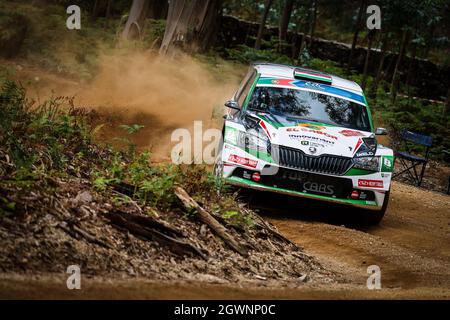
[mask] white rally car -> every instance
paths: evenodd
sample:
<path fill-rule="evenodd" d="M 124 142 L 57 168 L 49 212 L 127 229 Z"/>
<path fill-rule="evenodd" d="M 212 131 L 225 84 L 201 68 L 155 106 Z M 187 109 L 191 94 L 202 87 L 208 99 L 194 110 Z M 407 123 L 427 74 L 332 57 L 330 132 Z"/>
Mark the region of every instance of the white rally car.
<path fill-rule="evenodd" d="M 289 66 L 264 63 L 257 63 L 252 66 L 232 100 L 225 104 L 228 108 L 223 129 L 223 141 L 214 168 L 215 174 L 229 184 L 249 188 L 345 204 L 362 208 L 371 223 L 378 223 L 383 217 L 387 207 L 394 163 L 393 150 L 376 143 L 375 134 L 386 134 L 386 130 L 382 128 L 374 130 L 368 105 L 361 88 L 354 82 L 320 72 Z"/>

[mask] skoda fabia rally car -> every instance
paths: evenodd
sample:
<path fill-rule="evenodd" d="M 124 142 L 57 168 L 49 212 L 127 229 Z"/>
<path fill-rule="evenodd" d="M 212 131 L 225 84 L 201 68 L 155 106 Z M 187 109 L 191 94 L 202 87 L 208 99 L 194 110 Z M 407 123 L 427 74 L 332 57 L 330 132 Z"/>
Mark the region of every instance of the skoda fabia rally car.
<path fill-rule="evenodd" d="M 227 183 L 241 187 L 274 192 L 355 206 L 361 208 L 370 222 L 377 223 L 382 219 L 387 207 L 394 163 L 393 151 L 377 143 L 374 134 L 386 134 L 386 130 L 382 128 L 374 130 L 368 105 L 361 88 L 354 82 L 320 72 L 296 67 L 263 63 L 252 65 L 233 99 L 225 104 L 228 108 L 223 129 L 223 140 L 214 168 L 215 174 Z"/>

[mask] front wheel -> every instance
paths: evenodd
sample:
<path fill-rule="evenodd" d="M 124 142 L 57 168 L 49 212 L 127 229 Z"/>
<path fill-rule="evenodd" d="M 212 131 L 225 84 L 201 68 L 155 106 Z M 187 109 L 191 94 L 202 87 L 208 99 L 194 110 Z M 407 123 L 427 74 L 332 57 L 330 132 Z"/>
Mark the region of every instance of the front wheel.
<path fill-rule="evenodd" d="M 220 151 L 216 158 L 213 171 L 214 178 L 216 191 L 219 196 L 223 190 L 224 181 L 223 176 L 223 169 L 222 152 Z"/>
<path fill-rule="evenodd" d="M 368 225 L 376 225 L 380 223 L 384 217 L 386 212 L 389 200 L 390 191 L 387 191 L 384 198 L 383 204 L 381 209 L 377 211 L 373 210 L 366 210 L 364 213 L 364 222 Z"/>

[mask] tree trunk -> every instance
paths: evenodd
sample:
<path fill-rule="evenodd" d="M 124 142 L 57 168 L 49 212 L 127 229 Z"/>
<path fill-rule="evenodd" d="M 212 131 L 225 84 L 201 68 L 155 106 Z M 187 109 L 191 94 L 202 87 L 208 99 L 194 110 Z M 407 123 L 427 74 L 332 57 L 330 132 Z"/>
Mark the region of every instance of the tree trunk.
<path fill-rule="evenodd" d="M 375 38 L 375 33 L 374 31 L 370 31 L 368 35 L 368 45 L 365 60 L 363 72 L 362 84 L 361 86 L 363 90 L 364 90 L 366 86 L 368 67 L 370 59 L 370 54 L 372 46 L 373 39 Z"/>
<path fill-rule="evenodd" d="M 141 37 L 144 24 L 149 2 L 148 0 L 133 0 L 132 6 L 130 10 L 129 16 L 124 29 L 122 33 L 122 39 L 138 39 Z"/>
<path fill-rule="evenodd" d="M 99 0 L 95 0 L 94 3 L 91 16 L 91 19 L 94 20 L 98 17 L 99 7 Z"/>
<path fill-rule="evenodd" d="M 106 15 L 106 19 L 109 19 L 111 15 L 112 1 L 114 0 L 107 0 Z"/>
<path fill-rule="evenodd" d="M 204 209 L 194 200 L 189 196 L 185 190 L 180 187 L 175 187 L 174 192 L 178 198 L 188 210 L 195 209 L 200 220 L 211 228 L 212 231 L 216 234 L 229 246 L 235 251 L 243 256 L 247 257 L 248 253 L 247 249 L 232 236 L 225 227 L 218 222 L 213 216 Z"/>
<path fill-rule="evenodd" d="M 447 116 L 449 114 L 450 108 L 450 85 L 449 88 L 447 92 L 447 95 L 446 100 L 444 105 L 443 114 L 445 116 Z M 447 124 L 448 126 L 448 121 Z"/>
<path fill-rule="evenodd" d="M 414 74 L 414 68 L 416 60 L 417 46 L 416 42 L 413 46 L 411 54 L 411 59 L 409 64 L 406 78 L 406 82 L 405 82 L 407 89 L 409 99 L 411 99 L 411 91 L 410 89 L 411 79 Z"/>
<path fill-rule="evenodd" d="M 311 48 L 312 43 L 315 30 L 317 13 L 317 1 L 319 0 L 312 0 L 311 5 L 311 9 L 310 9 L 312 14 L 311 15 L 309 31 L 309 43 L 308 48 Z"/>
<path fill-rule="evenodd" d="M 356 47 L 357 42 L 359 33 L 361 28 L 362 18 L 365 6 L 366 0 L 361 0 L 357 17 L 357 20 L 355 26 L 351 48 L 348 61 L 347 68 L 347 73 L 349 73 L 352 63 L 352 62 L 354 51 Z"/>
<path fill-rule="evenodd" d="M 279 50 L 281 53 L 283 45 L 286 41 L 287 36 L 287 32 L 292 12 L 294 1 L 292 0 L 286 0 L 285 4 L 280 21 L 279 30 Z"/>
<path fill-rule="evenodd" d="M 263 35 L 267 18 L 270 8 L 273 2 L 273 0 L 266 0 L 265 5 L 264 11 L 260 21 L 259 27 L 255 44 L 254 48 L 256 49 L 260 49 Z"/>
<path fill-rule="evenodd" d="M 410 31 L 406 29 L 403 32 L 401 45 L 397 60 L 395 66 L 391 83 L 390 93 L 391 95 L 391 103 L 395 103 L 399 82 L 399 68 L 404 55 L 406 50 L 407 44 L 409 40 L 409 37 Z"/>
<path fill-rule="evenodd" d="M 376 97 L 376 95 L 378 87 L 379 82 L 381 81 L 383 68 L 388 46 L 388 34 L 387 32 L 383 34 L 381 49 L 381 54 L 379 63 L 375 79 L 373 81 L 369 90 L 369 93 L 371 97 Z"/>
<path fill-rule="evenodd" d="M 297 58 L 299 53 L 299 50 L 301 45 L 301 43 L 299 47 L 298 43 L 299 37 L 299 32 L 298 27 L 297 29 L 294 33 L 292 38 L 292 42 L 291 59 L 293 60 Z"/>
<path fill-rule="evenodd" d="M 160 54 L 166 54 L 177 47 L 193 52 L 205 52 L 214 43 L 220 23 L 222 3 L 222 0 L 171 0 L 169 4 L 168 15 L 166 22 L 166 27 L 164 37 L 160 49 Z"/>

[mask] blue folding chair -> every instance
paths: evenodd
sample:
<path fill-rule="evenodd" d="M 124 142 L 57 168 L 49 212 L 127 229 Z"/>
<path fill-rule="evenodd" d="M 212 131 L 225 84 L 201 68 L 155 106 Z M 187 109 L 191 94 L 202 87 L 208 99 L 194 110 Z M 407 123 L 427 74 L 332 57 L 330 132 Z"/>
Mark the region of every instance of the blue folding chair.
<path fill-rule="evenodd" d="M 417 186 L 421 185 L 425 171 L 426 166 L 429 158 L 429 150 L 432 145 L 432 137 L 404 129 L 401 133 L 401 139 L 404 141 L 405 151 L 396 151 L 395 155 L 402 165 L 404 169 L 400 172 L 396 173 L 393 178 L 407 173 L 409 176 Z M 422 157 L 412 154 L 410 150 L 410 143 L 426 146 L 425 155 Z M 421 169 L 419 174 L 418 169 Z"/>

